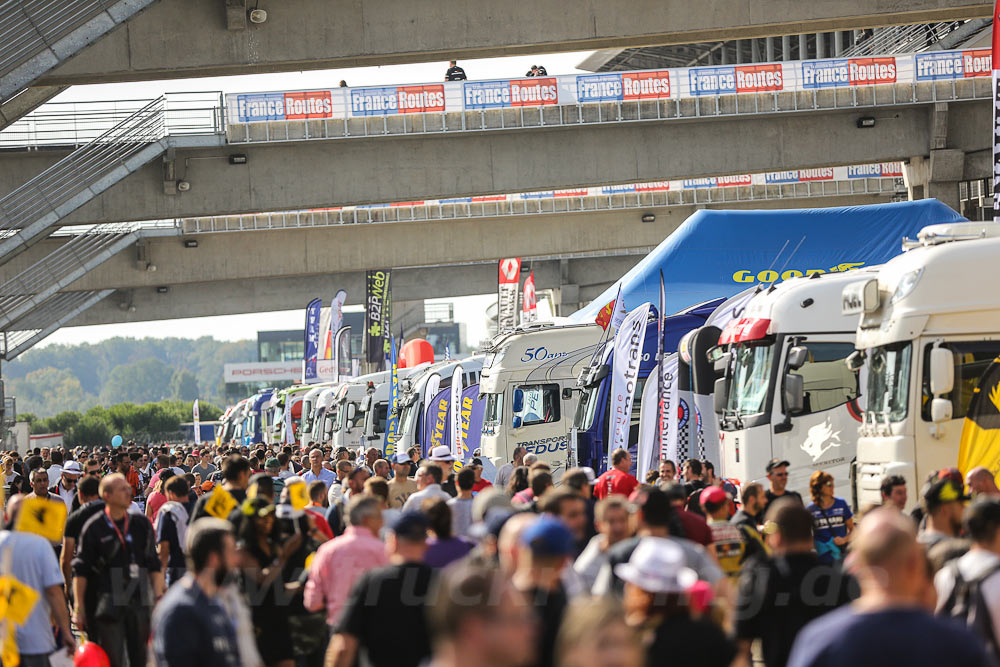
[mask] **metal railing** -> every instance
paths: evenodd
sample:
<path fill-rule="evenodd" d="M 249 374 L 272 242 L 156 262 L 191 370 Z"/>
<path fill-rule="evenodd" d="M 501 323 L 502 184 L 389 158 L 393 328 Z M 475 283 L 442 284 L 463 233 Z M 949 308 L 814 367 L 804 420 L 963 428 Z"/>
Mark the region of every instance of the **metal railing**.
<path fill-rule="evenodd" d="M 110 295 L 114 289 L 101 290 L 58 293 L 45 300 L 42 304 L 14 322 L 3 333 L 3 344 L 2 359 L 10 361 L 98 302 Z"/>
<path fill-rule="evenodd" d="M 6 0 L 0 4 L 0 77 L 11 72 L 35 54 L 48 48 L 51 44 L 68 35 L 77 28 L 115 4 L 112 0 Z"/>
<path fill-rule="evenodd" d="M 992 98 L 990 77 L 971 78 L 801 90 L 793 90 L 651 100 L 625 100 L 530 107 L 322 119 L 284 120 L 227 125 L 227 140 L 231 144 L 298 142 L 302 141 L 490 131 L 552 127 L 714 118 L 907 105 L 985 99 Z"/>
<path fill-rule="evenodd" d="M 49 103 L 13 123 L 0 133 L 0 148 L 78 147 L 95 140 L 140 110 L 156 101 L 152 99 L 129 99 L 123 100 Z M 165 95 L 163 111 L 164 118 L 163 135 L 222 134 L 224 127 L 224 111 L 221 92 L 182 92 Z"/>
<path fill-rule="evenodd" d="M 316 210 L 189 218 L 181 220 L 184 234 L 262 231 L 347 225 L 466 219 L 601 211 L 630 210 L 686 205 L 713 205 L 795 198 L 810 198 L 840 196 L 880 195 L 890 197 L 905 189 L 899 178 L 860 178 L 847 181 L 810 181 L 799 183 L 738 186 L 542 199 L 525 199 L 491 202 L 430 203 L 415 205 L 396 205 L 389 207 L 356 207 L 334 210 Z"/>
<path fill-rule="evenodd" d="M 19 229 L 46 213 L 56 210 L 113 168 L 151 143 L 160 139 L 164 132 L 164 100 L 160 98 L 146 105 L 84 146 L 0 199 L 0 230 Z"/>
<path fill-rule="evenodd" d="M 136 239 L 139 226 L 133 223 L 93 225 L 88 231 L 74 235 L 51 253 L 32 264 L 0 285 L 0 328 L 6 326 L 56 292 L 66 287 L 89 271 L 116 254 Z"/>
<path fill-rule="evenodd" d="M 919 52 L 924 51 L 962 25 L 966 21 L 950 21 L 934 23 L 892 26 L 874 29 L 871 36 L 856 42 L 841 53 L 841 57 L 851 57 L 875 55 L 887 55 Z"/>

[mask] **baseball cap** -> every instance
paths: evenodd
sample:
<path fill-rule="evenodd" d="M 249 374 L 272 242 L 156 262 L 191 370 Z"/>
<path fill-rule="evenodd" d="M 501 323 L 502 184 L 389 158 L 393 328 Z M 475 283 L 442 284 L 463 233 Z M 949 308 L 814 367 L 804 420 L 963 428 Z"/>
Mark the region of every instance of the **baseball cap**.
<path fill-rule="evenodd" d="M 432 461 L 440 461 L 442 462 L 454 460 L 449 445 L 440 445 L 435 447 L 434 447 L 429 458 Z"/>
<path fill-rule="evenodd" d="M 647 592 L 658 593 L 677 593 L 684 592 L 698 581 L 697 573 L 684 565 L 685 561 L 684 551 L 679 546 L 668 539 L 659 537 L 643 537 L 627 563 L 619 563 L 614 568 L 615 575 Z"/>
<path fill-rule="evenodd" d="M 211 491 L 214 487 L 215 483 L 209 480 L 210 481 L 204 481 L 201 485 L 201 489 L 206 492 Z"/>
<path fill-rule="evenodd" d="M 389 526 L 389 530 L 395 534 L 398 538 L 414 542 L 418 542 L 426 540 L 426 535 L 429 525 L 427 518 L 422 512 L 416 511 L 409 511 L 401 513 Z"/>
<path fill-rule="evenodd" d="M 790 466 L 789 461 L 779 458 L 773 458 L 767 463 L 766 468 L 766 472 L 769 473 L 775 468 L 780 467 L 785 467 Z"/>
<path fill-rule="evenodd" d="M 266 460 L 265 464 L 265 468 L 280 468 L 280 464 L 277 458 L 271 457 Z"/>
<path fill-rule="evenodd" d="M 394 458 L 394 462 L 398 464 L 405 464 L 410 462 L 410 458 L 408 454 L 404 451 L 399 451 L 401 452 L 397 452 Z"/>
<path fill-rule="evenodd" d="M 921 495 L 928 512 L 948 502 L 963 502 L 969 500 L 969 496 L 965 494 L 964 484 L 960 472 L 954 468 L 946 468 L 933 473 L 928 479 L 923 488 Z"/>
<path fill-rule="evenodd" d="M 200 457 L 201 453 L 200 450 L 194 450 L 192 453 L 192 455 L 196 457 Z"/>
<path fill-rule="evenodd" d="M 596 477 L 596 473 L 592 467 L 583 467 L 582 469 L 587 478 L 589 483 L 592 484 L 595 482 Z"/>
<path fill-rule="evenodd" d="M 80 462 L 74 460 L 68 462 L 63 466 L 62 473 L 67 474 L 81 475 L 83 472 Z"/>
<path fill-rule="evenodd" d="M 529 548 L 535 555 L 546 556 L 567 556 L 572 555 L 574 548 L 573 538 L 571 533 L 559 519 L 543 516 L 522 531 L 520 538 L 520 544 Z"/>
<path fill-rule="evenodd" d="M 717 504 L 726 502 L 729 499 L 726 493 L 721 487 L 715 486 L 710 486 L 703 489 L 699 496 L 700 505 L 704 506 L 708 504 Z"/>

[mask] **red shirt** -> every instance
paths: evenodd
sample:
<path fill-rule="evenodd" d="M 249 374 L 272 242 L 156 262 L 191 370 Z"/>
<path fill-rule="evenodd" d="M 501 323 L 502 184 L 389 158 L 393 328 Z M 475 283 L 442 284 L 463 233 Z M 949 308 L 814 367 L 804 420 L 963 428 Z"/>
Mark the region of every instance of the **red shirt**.
<path fill-rule="evenodd" d="M 630 474 L 613 468 L 603 474 L 595 480 L 594 494 L 597 498 L 602 499 L 615 494 L 624 496 L 628 498 L 632 492 L 639 484 L 638 480 Z"/>
<path fill-rule="evenodd" d="M 490 482 L 485 479 L 481 479 L 473 484 L 472 490 L 475 494 L 481 491 L 485 488 L 492 486 Z"/>
<path fill-rule="evenodd" d="M 683 528 L 685 538 L 701 545 L 707 546 L 713 543 L 713 538 L 712 531 L 705 518 L 692 512 L 679 508 L 675 508 L 674 510 L 678 517 Z"/>

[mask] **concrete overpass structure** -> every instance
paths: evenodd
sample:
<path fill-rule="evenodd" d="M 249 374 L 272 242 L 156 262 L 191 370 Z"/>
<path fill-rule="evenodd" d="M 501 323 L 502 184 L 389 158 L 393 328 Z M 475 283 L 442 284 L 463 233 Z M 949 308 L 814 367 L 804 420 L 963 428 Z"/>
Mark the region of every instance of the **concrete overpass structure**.
<path fill-rule="evenodd" d="M 53 85 L 174 78 L 406 63 L 621 47 L 687 43 L 976 18 L 991 17 L 992 3 L 975 0 L 830 0 L 822 3 L 778 2 L 771 0 L 718 0 L 693 6 L 689 0 L 635 0 L 624 7 L 614 3 L 587 3 L 569 10 L 561 0 L 537 0 L 529 4 L 497 4 L 488 0 L 444 0 L 418 8 L 406 0 L 360 0 L 332 5 L 314 0 L 286 0 L 254 4 L 268 13 L 263 24 L 247 22 L 247 0 L 169 0 L 155 5 L 42 78 L 39 83 Z"/>

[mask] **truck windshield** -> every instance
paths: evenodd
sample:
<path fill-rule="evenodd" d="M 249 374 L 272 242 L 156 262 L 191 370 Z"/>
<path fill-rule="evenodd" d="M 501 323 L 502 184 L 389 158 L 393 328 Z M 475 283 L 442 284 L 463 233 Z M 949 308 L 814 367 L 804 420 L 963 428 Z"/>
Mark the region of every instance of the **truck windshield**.
<path fill-rule="evenodd" d="M 765 408 L 764 404 L 767 396 L 774 354 L 774 342 L 750 345 L 741 344 L 737 347 L 734 374 L 728 401 L 727 410 L 741 416 L 758 414 L 764 412 Z"/>
<path fill-rule="evenodd" d="M 415 402 L 411 405 L 404 405 L 405 402 L 403 397 L 400 397 L 400 415 L 399 419 L 400 427 L 400 433 L 410 433 L 411 429 L 415 429 L 415 422 L 417 414 L 422 406 Z"/>
<path fill-rule="evenodd" d="M 952 402 L 953 408 L 952 419 L 963 419 L 967 414 L 970 402 L 980 380 L 993 360 L 1000 354 L 1000 340 L 988 341 L 952 341 L 941 345 L 952 352 L 954 363 L 954 383 L 952 391 L 941 396 Z M 921 414 L 924 421 L 931 421 L 930 407 L 932 396 L 930 391 L 929 366 L 930 353 L 934 345 L 927 345 L 924 349 L 924 368 L 922 382 L 923 397 Z"/>
<path fill-rule="evenodd" d="M 374 419 L 374 433 L 380 435 L 385 433 L 388 413 L 388 402 L 381 402 L 375 405 L 373 417 Z"/>
<path fill-rule="evenodd" d="M 882 422 L 887 418 L 893 422 L 905 420 L 907 413 L 907 399 L 912 350 L 911 344 L 907 342 L 873 348 L 869 354 L 869 369 L 867 411 L 873 415 L 875 421 Z"/>
<path fill-rule="evenodd" d="M 484 418 L 482 430 L 482 434 L 491 436 L 496 435 L 502 422 L 503 406 L 503 393 L 491 393 L 485 395 L 486 405 L 484 412 Z"/>
<path fill-rule="evenodd" d="M 580 430 L 588 430 L 592 428 L 598 404 L 598 399 L 600 384 L 592 387 L 584 388 L 581 395 L 574 418 L 574 426 Z"/>
<path fill-rule="evenodd" d="M 801 414 L 809 414 L 832 409 L 858 397 L 858 376 L 846 366 L 845 360 L 855 349 L 853 343 L 841 342 L 810 342 L 800 344 L 808 350 L 807 360 L 801 368 L 790 372 L 803 376 L 804 394 L 804 402 Z"/>

